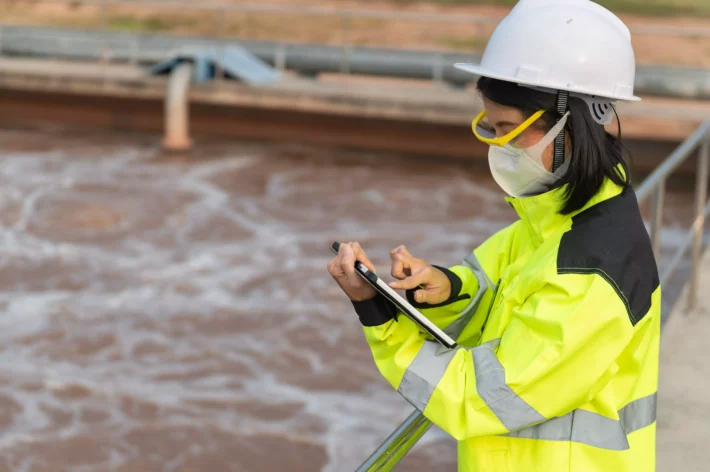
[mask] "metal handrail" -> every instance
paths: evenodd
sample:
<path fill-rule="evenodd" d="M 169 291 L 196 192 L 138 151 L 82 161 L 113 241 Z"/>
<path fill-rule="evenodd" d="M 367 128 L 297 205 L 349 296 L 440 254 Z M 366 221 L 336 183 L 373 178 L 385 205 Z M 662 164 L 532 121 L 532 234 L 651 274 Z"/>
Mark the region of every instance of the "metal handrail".
<path fill-rule="evenodd" d="M 458 87 L 472 83 L 476 77 L 452 67 L 457 62 L 479 61 L 480 56 L 472 53 L 409 49 L 403 50 L 367 47 L 352 47 L 344 54 L 342 48 L 336 46 L 272 41 L 238 40 L 198 36 L 150 33 L 135 34 L 126 32 L 27 26 L 0 26 L 0 54 L 37 56 L 44 57 L 49 56 L 71 59 L 99 61 L 110 57 L 111 62 L 128 62 L 133 65 L 159 62 L 178 54 L 184 48 L 220 50 L 224 48 L 241 47 L 265 62 L 280 70 L 287 69 L 308 76 L 314 76 L 324 73 L 349 73 L 366 76 L 395 77 L 418 80 L 434 80 Z M 691 69 L 683 67 L 648 66 L 639 64 L 636 70 L 635 91 L 643 95 L 693 99 L 710 99 L 710 83 L 707 69 Z"/>
<path fill-rule="evenodd" d="M 674 274 L 679 265 L 692 243 L 693 249 L 691 260 L 691 274 L 688 293 L 688 305 L 691 310 L 697 302 L 697 294 L 705 221 L 710 215 L 710 201 L 708 201 L 708 181 L 710 166 L 710 119 L 708 119 L 661 164 L 655 171 L 650 174 L 636 190 L 637 199 L 641 205 L 653 196 L 654 202 L 651 218 L 651 240 L 657 259 L 660 251 L 660 230 L 662 225 L 666 182 L 673 172 L 691 156 L 695 150 L 699 148 L 695 193 L 696 217 L 684 242 L 661 277 L 661 284 L 665 284 Z M 416 409 L 380 446 L 355 472 L 390 471 L 410 451 L 432 424 Z"/>
<path fill-rule="evenodd" d="M 662 163 L 637 189 L 637 197 L 640 203 L 645 203 L 648 199 L 653 198 L 650 230 L 653 248 L 657 258 L 660 254 L 661 241 L 660 237 L 665 199 L 666 185 L 668 179 L 678 167 L 683 164 L 699 147 L 698 165 L 697 169 L 695 190 L 696 194 L 696 216 L 688 235 L 672 259 L 670 264 L 663 273 L 661 279 L 662 284 L 667 283 L 674 274 L 677 267 L 692 244 L 693 250 L 691 277 L 689 288 L 689 308 L 693 308 L 697 300 L 697 288 L 699 263 L 705 220 L 710 215 L 710 204 L 707 200 L 708 163 L 710 151 L 710 120 L 707 120 Z"/>
<path fill-rule="evenodd" d="M 138 8 L 174 9 L 213 12 L 215 16 L 215 27 L 211 42 L 222 51 L 228 40 L 224 33 L 225 24 L 224 20 L 230 12 L 301 15 L 308 17 L 339 17 L 339 35 L 341 39 L 338 45 L 339 58 L 335 72 L 343 74 L 362 73 L 362 62 L 356 55 L 357 51 L 351 37 L 352 19 L 373 19 L 474 25 L 473 33 L 477 37 L 486 34 L 485 26 L 497 24 L 503 17 L 499 15 L 469 15 L 341 8 L 301 5 L 288 5 L 252 3 L 230 3 L 211 1 L 173 0 L 81 0 L 79 4 L 98 6 L 99 17 L 97 23 L 99 35 L 97 60 L 104 64 L 114 59 L 115 38 L 109 37 L 107 25 L 108 6 L 128 6 Z M 702 79 L 704 71 L 693 71 L 687 70 L 682 72 L 680 77 L 659 81 L 653 73 L 644 80 L 638 75 L 639 86 L 654 89 L 653 95 L 693 98 L 706 97 L 708 88 Z M 438 57 L 447 52 L 437 48 L 415 66 L 417 72 L 424 66 L 426 73 L 407 73 L 406 77 L 415 79 L 430 78 L 437 82 L 445 82 L 458 86 L 465 85 L 470 76 L 444 65 L 451 62 Z M 699 26 L 676 27 L 656 24 L 632 24 L 628 26 L 634 35 L 710 38 L 710 28 Z M 135 35 L 127 41 L 130 45 L 130 62 L 135 63 L 147 53 L 141 50 L 143 33 Z M 275 53 L 271 55 L 276 67 L 280 67 L 287 62 L 286 56 L 289 45 L 279 41 Z M 78 0 L 37 0 L 32 3 L 45 3 L 76 6 Z M 0 20 L 0 53 L 2 53 L 3 26 Z M 473 57 L 468 57 L 462 61 L 470 61 Z M 380 72 L 371 75 L 388 75 Z M 327 59 L 328 64 L 333 64 L 333 60 Z M 221 78 L 221 70 L 215 75 Z M 325 72 L 334 72 L 331 67 Z M 686 75 L 691 74 L 692 80 Z"/>

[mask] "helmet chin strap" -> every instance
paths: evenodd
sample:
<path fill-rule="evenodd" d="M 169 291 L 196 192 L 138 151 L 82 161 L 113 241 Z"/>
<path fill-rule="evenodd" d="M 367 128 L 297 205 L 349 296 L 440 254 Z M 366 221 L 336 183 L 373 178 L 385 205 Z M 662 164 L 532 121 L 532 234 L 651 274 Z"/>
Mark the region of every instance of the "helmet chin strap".
<path fill-rule="evenodd" d="M 564 127 L 557 136 L 555 140 L 554 151 L 554 157 L 552 169 L 553 173 L 557 171 L 564 162 L 565 131 Z M 562 118 L 567 111 L 567 107 L 569 96 L 569 91 L 559 91 L 557 95 L 557 110 L 558 114 L 557 123 Z"/>

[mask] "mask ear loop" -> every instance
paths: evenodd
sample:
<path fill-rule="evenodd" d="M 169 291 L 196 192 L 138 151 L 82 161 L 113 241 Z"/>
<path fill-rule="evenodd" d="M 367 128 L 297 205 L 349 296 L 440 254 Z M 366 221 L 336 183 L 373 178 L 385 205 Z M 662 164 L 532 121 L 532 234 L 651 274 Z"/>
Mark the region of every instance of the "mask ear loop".
<path fill-rule="evenodd" d="M 557 136 L 555 140 L 553 167 L 552 172 L 555 173 L 564 162 L 565 129 L 563 128 Z M 569 96 L 569 92 L 560 90 L 557 95 L 557 108 L 558 116 L 557 123 L 564 116 L 567 111 L 567 107 Z"/>

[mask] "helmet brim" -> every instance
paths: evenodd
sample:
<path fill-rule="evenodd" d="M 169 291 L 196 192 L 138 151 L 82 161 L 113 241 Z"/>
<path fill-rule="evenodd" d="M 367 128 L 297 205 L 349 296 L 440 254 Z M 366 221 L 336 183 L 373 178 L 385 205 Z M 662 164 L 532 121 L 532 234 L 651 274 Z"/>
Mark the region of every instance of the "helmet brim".
<path fill-rule="evenodd" d="M 583 94 L 612 100 L 631 101 L 640 101 L 641 98 L 633 95 L 627 96 L 612 95 L 599 92 L 578 87 L 570 88 L 560 87 L 556 85 L 545 84 L 536 82 L 521 80 L 520 78 L 507 76 L 496 73 L 479 64 L 463 63 L 455 63 L 454 68 L 483 77 L 491 78 L 526 86 L 551 88 L 557 90 L 566 90 L 578 94 Z"/>

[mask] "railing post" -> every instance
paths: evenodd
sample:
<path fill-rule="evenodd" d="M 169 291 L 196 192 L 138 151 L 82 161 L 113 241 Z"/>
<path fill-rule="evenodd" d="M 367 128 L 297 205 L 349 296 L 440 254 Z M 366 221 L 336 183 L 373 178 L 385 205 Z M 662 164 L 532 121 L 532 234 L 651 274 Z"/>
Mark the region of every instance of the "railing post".
<path fill-rule="evenodd" d="M 690 311 L 696 306 L 700 261 L 702 251 L 705 221 L 705 208 L 707 203 L 709 163 L 710 159 L 710 140 L 706 136 L 700 147 L 698 158 L 698 166 L 696 188 L 696 219 L 694 225 L 694 242 L 691 260 L 691 275 L 689 289 L 688 307 Z"/>
<path fill-rule="evenodd" d="M 277 46 L 275 47 L 274 52 L 274 67 L 281 71 L 284 71 L 286 67 L 286 57 L 287 53 L 286 51 L 286 47 L 283 43 L 279 42 Z"/>
<path fill-rule="evenodd" d="M 444 68 L 443 63 L 443 59 L 440 53 L 434 53 L 433 60 L 432 71 L 433 79 L 437 84 L 441 84 L 443 81 Z"/>
<path fill-rule="evenodd" d="M 218 47 L 215 53 L 217 57 L 215 59 L 215 79 L 219 81 L 225 77 L 223 64 L 225 51 L 226 31 L 225 24 L 228 12 L 227 12 L 226 8 L 217 9 L 218 15 L 217 33 L 218 37 L 217 42 Z"/>
<path fill-rule="evenodd" d="M 139 65 L 139 57 L 140 43 L 141 33 L 137 33 L 131 42 L 130 64 L 135 65 Z"/>
<path fill-rule="evenodd" d="M 351 47 L 350 26 L 351 20 L 349 12 L 341 12 L 341 36 L 343 45 L 343 49 L 341 61 L 341 73 L 346 74 L 350 74 L 350 63 Z"/>
<path fill-rule="evenodd" d="M 660 261 L 660 235 L 663 222 L 663 215 L 665 195 L 666 185 L 666 179 L 664 178 L 659 184 L 654 194 L 653 201 L 651 229 L 651 238 L 653 251 L 657 261 Z"/>
<path fill-rule="evenodd" d="M 105 64 L 108 58 L 107 35 L 106 26 L 107 28 L 106 13 L 106 9 L 105 0 L 101 0 L 99 7 L 99 11 L 100 33 L 101 37 L 100 44 L 101 53 L 100 54 L 100 63 Z"/>

